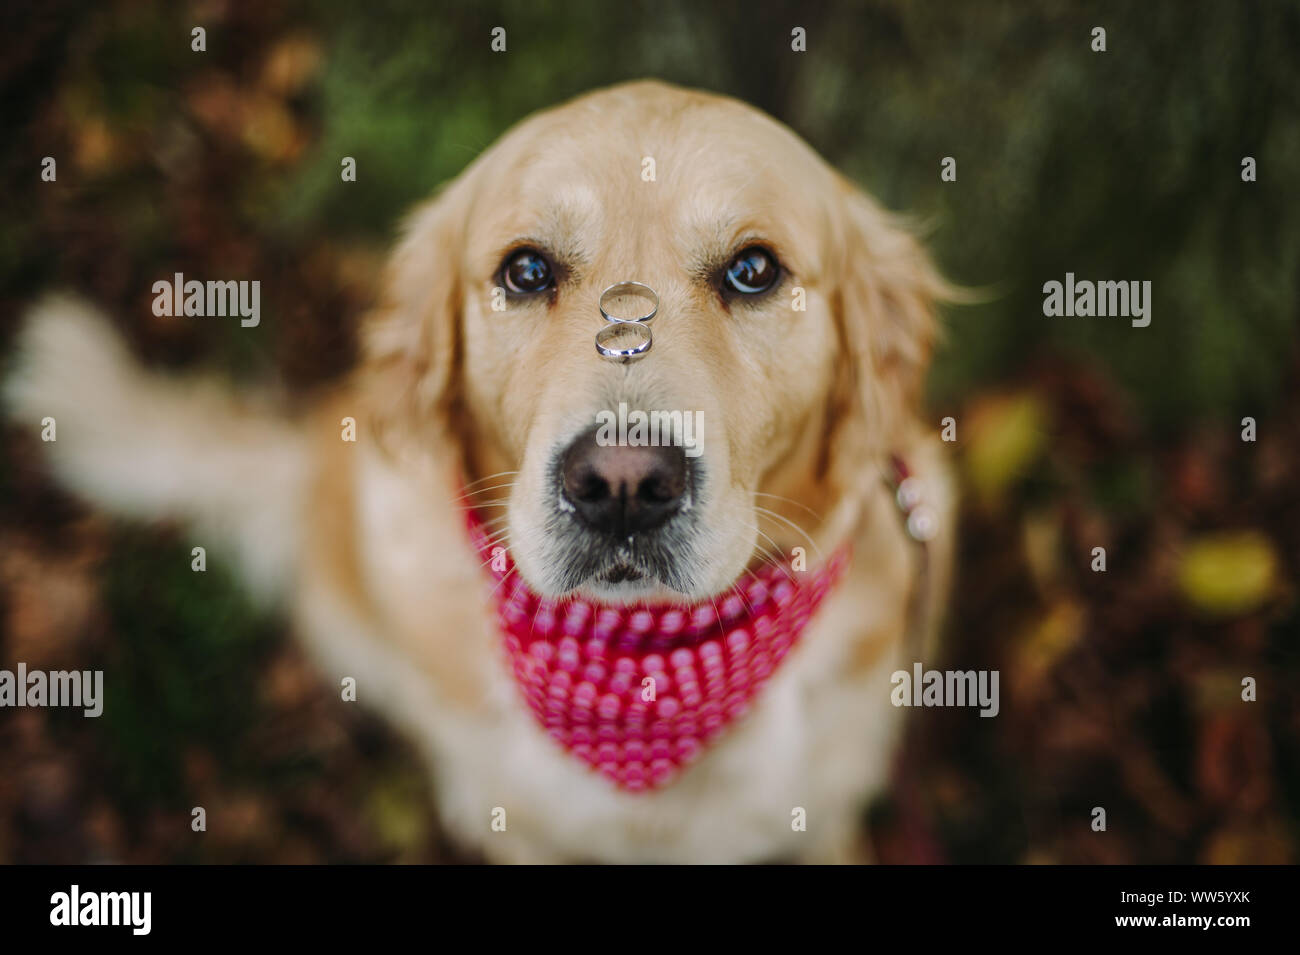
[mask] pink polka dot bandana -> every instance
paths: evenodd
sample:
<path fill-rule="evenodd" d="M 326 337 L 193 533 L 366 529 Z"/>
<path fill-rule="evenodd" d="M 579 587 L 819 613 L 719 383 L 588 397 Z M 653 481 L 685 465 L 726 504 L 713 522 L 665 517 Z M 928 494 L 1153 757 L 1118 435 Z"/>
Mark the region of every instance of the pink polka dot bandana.
<path fill-rule="evenodd" d="M 469 532 L 493 580 L 492 598 L 502 633 L 507 664 L 526 703 L 543 729 L 563 748 L 626 791 L 643 791 L 668 783 L 749 709 L 755 696 L 795 644 L 820 603 L 842 575 L 849 559 L 846 546 L 817 570 L 798 572 L 771 563 L 744 575 L 729 591 L 698 604 L 612 605 L 574 597 L 543 599 L 527 588 L 504 549 L 497 550 L 475 509 L 469 508 Z"/>

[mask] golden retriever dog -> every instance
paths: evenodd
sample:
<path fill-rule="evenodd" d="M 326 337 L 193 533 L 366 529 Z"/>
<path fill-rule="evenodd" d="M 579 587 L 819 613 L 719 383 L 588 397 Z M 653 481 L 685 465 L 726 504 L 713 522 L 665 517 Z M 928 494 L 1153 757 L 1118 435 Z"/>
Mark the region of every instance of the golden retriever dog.
<path fill-rule="evenodd" d="M 885 784 L 901 713 L 890 702 L 891 672 L 918 659 L 943 598 L 952 538 L 952 497 L 938 442 L 920 416 L 921 392 L 945 287 L 917 239 L 784 126 L 732 98 L 638 81 L 589 94 L 521 121 L 411 217 L 364 335 L 362 366 L 311 412 L 292 417 L 214 384 L 179 381 L 139 367 L 104 320 L 73 299 L 48 299 L 26 321 L 6 390 L 10 414 L 35 430 L 55 418 L 58 438 L 44 445 L 59 479 L 87 499 L 126 515 L 184 520 L 239 567 L 256 595 L 286 603 L 325 680 L 385 715 L 427 753 L 440 816 L 451 837 L 492 861 L 729 862 L 858 860 L 868 854 L 862 823 L 868 798 Z M 651 296 L 634 289 L 601 294 L 624 281 L 653 288 L 658 313 L 639 327 L 602 318 L 602 301 L 635 319 Z M 651 349 L 628 361 L 601 355 L 592 342 L 611 323 L 619 343 L 647 338 Z M 643 422 L 653 414 L 671 440 L 647 438 Z M 688 445 L 677 422 L 697 425 Z"/>

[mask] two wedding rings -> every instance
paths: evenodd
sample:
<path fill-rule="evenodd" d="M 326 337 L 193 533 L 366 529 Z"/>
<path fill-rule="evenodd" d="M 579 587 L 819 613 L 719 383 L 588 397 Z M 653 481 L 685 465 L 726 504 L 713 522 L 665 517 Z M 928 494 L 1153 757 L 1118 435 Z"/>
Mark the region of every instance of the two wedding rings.
<path fill-rule="evenodd" d="M 613 284 L 602 292 L 598 302 L 599 310 L 606 323 L 595 335 L 595 348 L 601 356 L 617 362 L 628 362 L 644 356 L 651 348 L 653 339 L 649 324 L 657 313 L 659 302 L 658 294 L 645 284 L 631 281 Z M 621 299 L 638 299 L 644 304 L 635 308 L 629 316 L 611 314 L 615 302 Z"/>

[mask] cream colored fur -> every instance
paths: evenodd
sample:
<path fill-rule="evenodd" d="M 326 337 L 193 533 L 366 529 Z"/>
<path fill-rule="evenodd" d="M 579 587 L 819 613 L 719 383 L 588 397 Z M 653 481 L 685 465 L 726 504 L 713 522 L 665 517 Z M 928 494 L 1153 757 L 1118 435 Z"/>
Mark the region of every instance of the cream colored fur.
<path fill-rule="evenodd" d="M 50 299 L 32 311 L 6 391 L 10 415 L 36 430 L 46 415 L 57 419 L 58 440 L 47 446 L 56 475 L 85 498 L 128 515 L 188 519 L 231 555 L 256 593 L 286 602 L 327 683 L 355 676 L 360 698 L 417 740 L 429 759 L 441 815 L 451 836 L 499 861 L 749 862 L 784 858 L 838 861 L 863 858 L 862 811 L 883 784 L 901 716 L 889 703 L 889 673 L 919 657 L 906 641 L 908 597 L 919 584 L 917 546 L 906 537 L 880 473 L 888 453 L 903 453 L 922 479 L 943 531 L 931 547 L 927 603 L 939 607 L 951 550 L 952 497 L 940 451 L 916 418 L 941 284 L 916 240 L 777 123 L 734 101 L 654 83 L 635 83 L 596 93 L 523 122 L 415 216 L 393 260 L 384 299 L 366 324 L 367 358 L 362 368 L 307 417 L 294 421 L 240 402 L 220 387 L 168 379 L 140 368 L 102 319 L 73 299 Z M 647 794 L 622 793 L 551 744 L 529 715 L 503 665 L 487 603 L 485 577 L 463 531 L 457 482 L 508 470 L 506 540 L 529 583 L 546 590 L 548 549 L 541 535 L 546 455 L 620 396 L 654 407 L 703 409 L 710 480 L 698 550 L 700 597 L 725 589 L 766 541 L 824 552 L 851 539 L 852 569 L 746 717 L 675 783 Z M 758 308 L 723 307 L 688 267 L 748 236 L 771 243 L 807 294 L 807 312 L 791 311 L 789 290 Z M 653 355 L 629 367 L 602 362 L 591 348 L 595 293 L 627 277 L 654 283 L 662 299 Z M 561 241 L 579 264 L 554 304 L 490 309 L 495 269 L 511 241 Z M 361 423 L 356 444 L 339 440 L 344 415 Z M 645 155 L 656 160 L 656 181 L 641 178 Z M 795 808 L 806 810 L 807 832 L 791 828 Z M 505 809 L 506 831 L 491 828 L 496 809 Z M 788 524 L 755 511 L 760 500 Z"/>

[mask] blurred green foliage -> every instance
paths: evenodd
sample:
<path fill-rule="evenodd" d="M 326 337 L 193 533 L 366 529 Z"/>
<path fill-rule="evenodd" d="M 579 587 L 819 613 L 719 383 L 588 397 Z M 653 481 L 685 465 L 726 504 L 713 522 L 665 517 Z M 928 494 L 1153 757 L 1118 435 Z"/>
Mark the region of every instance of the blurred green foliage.
<path fill-rule="evenodd" d="M 225 210 L 235 224 L 286 250 L 318 233 L 386 239 L 402 214 L 523 116 L 598 86 L 647 75 L 731 94 L 774 114 L 891 207 L 911 212 L 928 227 L 937 257 L 952 278 L 989 292 L 991 302 L 948 312 L 949 344 L 937 363 L 932 392 L 939 403 L 1008 376 L 1045 350 L 1086 353 L 1099 361 L 1137 400 L 1134 410 L 1159 428 L 1268 411 L 1295 353 L 1300 253 L 1300 207 L 1294 199 L 1300 154 L 1300 8 L 1295 3 L 1162 0 L 1142 3 L 972 2 L 689 3 L 419 2 L 323 0 L 252 15 L 234 3 L 222 18 L 204 18 L 205 5 L 50 5 L 42 17 L 44 78 L 68 78 L 69 86 L 53 105 L 11 88 L 8 123 L 21 128 L 35 108 L 99 114 L 127 133 L 178 123 L 190 78 L 215 59 L 247 73 L 257 56 L 250 29 L 310 36 L 324 50 L 320 71 L 301 97 L 314 134 L 296 162 L 228 172 L 216 186 L 239 184 Z M 1042 284 L 1068 271 L 1082 278 L 1142 279 L 1154 283 L 1154 319 L 1146 330 L 1105 319 L 1046 319 L 1041 313 Z M 174 224 L 159 208 L 164 160 L 148 172 L 105 178 L 90 190 L 142 257 L 166 251 Z M 18 214 L 0 226 L 0 278 L 8 290 L 30 289 L 60 277 L 36 218 Z M 189 24 L 210 22 L 207 54 L 188 50 Z M 11 149 L 6 173 L 30 181 L 31 155 Z M 360 179 L 340 189 L 339 157 L 356 156 Z M 939 182 L 943 156 L 957 159 L 958 182 Z M 1092 52 L 1090 30 L 1099 24 L 1107 30 L 1107 52 Z M 508 52 L 490 51 L 490 30 L 506 27 Z M 1258 160 L 1258 182 L 1241 182 L 1243 156 Z M 807 53 L 789 49 L 793 26 L 807 29 Z M 13 189 L 21 213 L 31 185 Z"/>
<path fill-rule="evenodd" d="M 190 547 L 129 527 L 117 533 L 105 580 L 106 605 L 116 627 L 133 639 L 113 648 L 101 666 L 114 677 L 107 681 L 102 730 L 108 758 L 119 774 L 115 784 L 132 804 L 173 803 L 185 791 L 181 771 L 186 753 L 196 748 L 222 748 L 254 726 L 259 715 L 258 700 L 249 691 L 249 675 L 263 669 L 276 624 L 257 614 L 219 561 L 200 576 L 190 569 Z M 246 773 L 247 765 L 235 769 Z"/>
<path fill-rule="evenodd" d="M 938 258 L 951 276 L 997 296 L 983 307 L 951 310 L 949 346 L 939 357 L 933 386 L 940 401 L 1006 376 L 1041 349 L 1084 350 L 1111 371 L 1157 426 L 1268 409 L 1295 352 L 1300 254 L 1300 8 L 1291 3 L 1150 2 L 1097 4 L 984 2 L 929 4 L 897 2 L 649 4 L 478 3 L 440 7 L 379 2 L 359 19 L 350 3 L 325 4 L 329 55 L 321 89 L 319 147 L 267 216 L 290 227 L 385 230 L 412 201 L 454 174 L 516 119 L 593 87 L 647 75 L 728 93 L 769 111 L 893 208 L 909 211 L 929 226 Z M 1154 320 L 1146 330 L 1105 319 L 1047 319 L 1041 314 L 1042 284 L 1068 271 L 1082 278 L 1141 279 L 1154 283 Z M 356 154 L 364 171 L 355 194 L 338 189 L 338 155 Z M 489 53 L 489 30 L 498 24 L 508 28 L 508 53 Z M 938 164 L 944 155 L 957 158 L 958 182 L 941 183 Z M 808 52 L 790 52 L 790 29 L 797 24 L 808 30 Z M 1107 53 L 1092 53 L 1089 32 L 1097 25 L 1107 28 Z M 1258 160 L 1258 182 L 1240 180 L 1243 156 Z"/>

